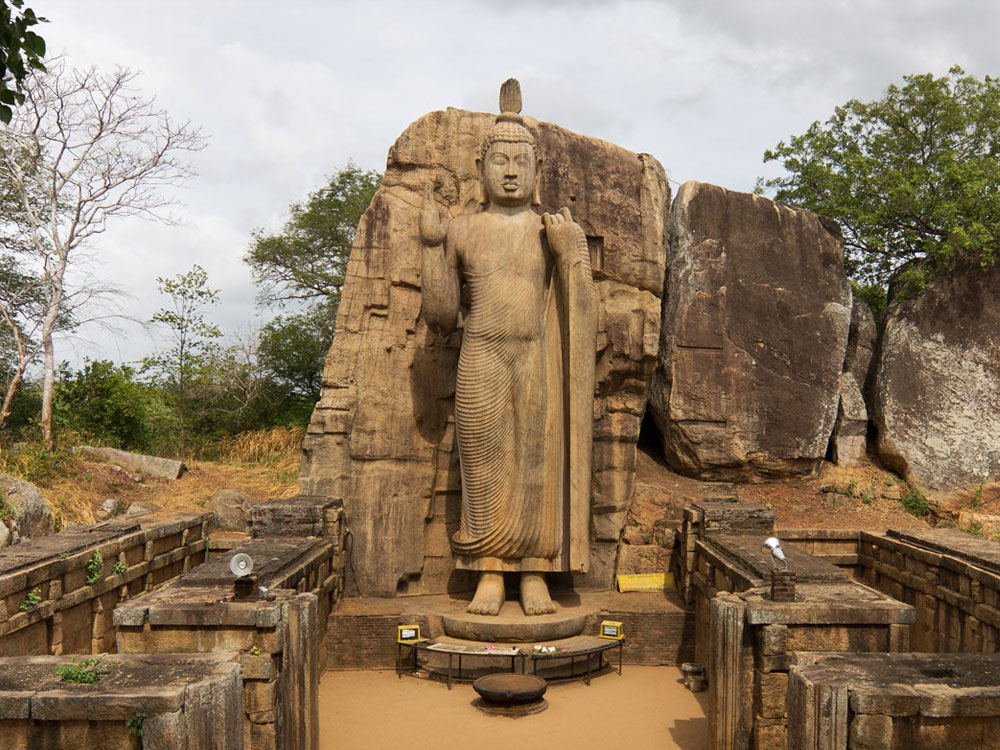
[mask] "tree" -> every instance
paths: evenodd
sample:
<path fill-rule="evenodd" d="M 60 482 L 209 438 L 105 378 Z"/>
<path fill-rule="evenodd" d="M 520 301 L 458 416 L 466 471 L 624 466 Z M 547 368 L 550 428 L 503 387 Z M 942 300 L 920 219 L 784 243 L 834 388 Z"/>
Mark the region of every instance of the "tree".
<path fill-rule="evenodd" d="M 93 302 L 104 291 L 92 285 L 74 285 L 66 272 L 71 268 L 80 269 L 88 258 L 81 251 L 118 216 L 170 219 L 158 212 L 169 204 L 161 189 L 193 174 L 181 155 L 204 146 L 198 130 L 185 123 L 179 124 L 134 90 L 136 74 L 122 67 L 107 75 L 93 68 L 82 71 L 68 69 L 60 59 L 48 64 L 49 73 L 34 72 L 24 81 L 25 103 L 16 109 L 8 128 L 0 130 L 0 181 L 9 185 L 23 212 L 24 230 L 30 242 L 29 257 L 41 280 L 45 297 L 45 313 L 38 333 L 44 357 L 41 427 L 46 448 L 52 450 L 52 398 L 55 375 L 54 335 L 60 320 Z"/>
<path fill-rule="evenodd" d="M 245 258 L 260 289 L 259 298 L 262 304 L 284 303 L 293 300 L 320 301 L 333 300 L 332 309 L 333 313 L 342 288 L 355 231 L 361 216 L 370 203 L 381 182 L 381 176 L 375 171 L 363 171 L 349 163 L 345 168 L 334 174 L 327 185 L 309 194 L 304 204 L 294 203 L 289 210 L 289 218 L 280 234 L 269 234 L 260 229 L 253 231 L 251 247 Z"/>
<path fill-rule="evenodd" d="M 57 385 L 55 408 L 57 421 L 80 432 L 86 438 L 117 448 L 145 450 L 149 447 L 148 440 L 150 431 L 149 418 L 151 397 L 148 386 L 138 381 L 133 368 L 106 360 L 87 361 L 79 372 L 63 371 Z"/>
<path fill-rule="evenodd" d="M 259 357 L 274 379 L 285 386 L 295 401 L 308 400 L 314 404 L 318 396 L 324 358 L 332 340 L 337 309 L 357 225 L 381 183 L 381 174 L 348 165 L 333 175 L 325 186 L 309 194 L 305 202 L 291 204 L 289 218 L 280 234 L 271 234 L 259 229 L 253 231 L 251 247 L 245 258 L 259 287 L 258 302 L 262 305 L 305 304 L 304 309 L 278 316 L 261 330 Z M 309 413 L 295 405 L 290 413 Z"/>
<path fill-rule="evenodd" d="M 177 275 L 172 279 L 157 278 L 160 293 L 168 295 L 171 300 L 171 308 L 160 308 L 149 321 L 166 325 L 173 344 L 165 351 L 144 361 L 144 370 L 156 372 L 176 399 L 179 422 L 178 456 L 183 458 L 185 447 L 185 432 L 191 399 L 191 384 L 197 373 L 208 363 L 214 347 L 213 341 L 222 335 L 217 326 L 206 321 L 202 309 L 217 302 L 218 291 L 207 287 L 207 274 L 200 266 L 195 265 L 186 273 Z"/>
<path fill-rule="evenodd" d="M 31 8 L 23 9 L 24 0 L 0 0 L 0 122 L 10 123 L 14 106 L 24 102 L 24 95 L 20 87 L 32 69 L 44 72 L 45 67 L 42 61 L 45 55 L 45 43 L 43 38 L 29 28 L 48 20 L 37 16 Z"/>
<path fill-rule="evenodd" d="M 266 324 L 261 331 L 258 353 L 261 362 L 277 381 L 286 387 L 290 393 L 308 400 L 311 407 L 319 398 L 323 365 L 334 333 L 334 317 L 326 306 L 319 305 L 305 312 L 277 316 Z"/>
<path fill-rule="evenodd" d="M 40 345 L 35 337 L 45 309 L 43 289 L 36 278 L 24 273 L 15 256 L 6 254 L 0 257 L 0 359 L 0 381 L 3 385 L 4 394 L 0 410 L 0 431 L 5 427 L 10 416 L 14 399 L 22 383 L 27 369 L 39 351 Z"/>
<path fill-rule="evenodd" d="M 839 220 L 845 234 L 845 267 L 849 276 L 865 285 L 883 287 L 905 263 L 904 280 L 910 290 L 920 289 L 927 280 L 961 260 L 973 260 L 985 265 L 993 263 L 1000 240 L 1000 79 L 987 76 L 981 80 L 954 66 L 945 77 L 926 74 L 905 76 L 903 85 L 890 85 L 882 99 L 867 103 L 853 100 L 838 108 L 825 123 L 814 122 L 805 133 L 764 152 L 764 162 L 780 161 L 789 175 L 757 183 L 759 188 L 776 189 L 775 198 Z"/>

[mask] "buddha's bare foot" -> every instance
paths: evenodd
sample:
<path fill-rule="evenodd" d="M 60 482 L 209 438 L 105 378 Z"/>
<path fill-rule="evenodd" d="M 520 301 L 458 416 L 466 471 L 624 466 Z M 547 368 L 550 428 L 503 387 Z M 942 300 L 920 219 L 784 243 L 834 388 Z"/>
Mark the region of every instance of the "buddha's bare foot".
<path fill-rule="evenodd" d="M 523 572 L 521 576 L 520 592 L 521 604 L 523 610 L 526 615 L 537 615 L 555 613 L 555 606 L 550 596 L 546 581 L 543 573 Z"/>
<path fill-rule="evenodd" d="M 498 615 L 505 598 L 505 587 L 502 573 L 492 572 L 482 572 L 479 581 L 475 595 L 467 609 L 467 613 L 483 615 Z"/>

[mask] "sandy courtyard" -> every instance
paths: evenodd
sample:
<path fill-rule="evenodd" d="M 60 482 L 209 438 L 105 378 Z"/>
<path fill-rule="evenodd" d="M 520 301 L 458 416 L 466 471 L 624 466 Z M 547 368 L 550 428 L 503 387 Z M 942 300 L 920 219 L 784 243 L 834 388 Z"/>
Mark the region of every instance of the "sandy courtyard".
<path fill-rule="evenodd" d="M 708 725 L 705 717 L 706 693 L 693 694 L 682 687 L 679 668 L 625 666 L 622 676 L 608 674 L 594 679 L 590 688 L 581 682 L 550 686 L 546 695 L 550 708 L 540 714 L 516 719 L 488 716 L 470 705 L 476 695 L 470 684 L 458 684 L 449 692 L 445 684 L 412 677 L 397 678 L 393 671 L 325 671 L 320 686 L 320 750 L 410 748 L 417 750 L 456 750 L 535 747 L 623 749 L 708 750 Z"/>

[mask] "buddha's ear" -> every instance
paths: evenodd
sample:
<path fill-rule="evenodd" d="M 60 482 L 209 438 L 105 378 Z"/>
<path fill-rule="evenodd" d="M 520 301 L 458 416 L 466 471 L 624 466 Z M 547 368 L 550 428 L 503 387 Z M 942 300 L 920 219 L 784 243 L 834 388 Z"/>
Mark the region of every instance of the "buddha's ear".
<path fill-rule="evenodd" d="M 482 157 L 477 157 L 475 161 L 476 165 L 476 169 L 478 176 L 478 182 L 476 200 L 481 205 L 487 205 L 487 195 L 484 187 L 485 181 L 483 162 Z"/>
<path fill-rule="evenodd" d="M 540 194 L 541 171 L 542 167 L 542 160 L 540 157 L 536 157 L 536 170 L 535 181 L 532 196 L 532 205 L 536 207 L 541 205 Z"/>

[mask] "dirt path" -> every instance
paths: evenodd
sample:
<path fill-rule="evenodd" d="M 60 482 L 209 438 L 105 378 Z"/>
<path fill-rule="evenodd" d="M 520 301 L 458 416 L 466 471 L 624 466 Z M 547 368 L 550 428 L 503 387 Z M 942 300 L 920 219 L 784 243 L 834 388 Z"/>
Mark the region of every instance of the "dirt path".
<path fill-rule="evenodd" d="M 610 673 L 595 679 L 589 688 L 581 682 L 550 686 L 546 695 L 550 707 L 541 714 L 515 719 L 484 715 L 470 704 L 476 696 L 470 684 L 457 685 L 449 692 L 444 684 L 411 677 L 398 678 L 392 671 L 324 672 L 320 687 L 320 750 L 407 748 L 414 750 L 486 750 L 535 747 L 562 748 L 599 748 L 603 750 L 641 750 L 648 747 L 664 750 L 708 750 L 707 693 L 694 694 L 683 688 L 678 668 L 625 666 L 622 677 Z"/>

